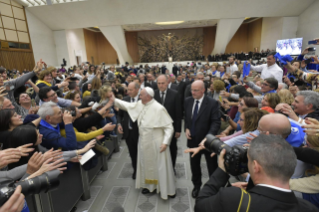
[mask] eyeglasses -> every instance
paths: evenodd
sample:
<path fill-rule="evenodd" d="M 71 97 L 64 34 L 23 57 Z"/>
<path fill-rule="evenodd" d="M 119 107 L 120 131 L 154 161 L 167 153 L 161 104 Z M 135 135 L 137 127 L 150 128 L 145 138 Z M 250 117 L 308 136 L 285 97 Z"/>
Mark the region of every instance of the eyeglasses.
<path fill-rule="evenodd" d="M 269 84 L 262 82 L 264 83 L 260 83 L 265 86 L 269 86 Z"/>

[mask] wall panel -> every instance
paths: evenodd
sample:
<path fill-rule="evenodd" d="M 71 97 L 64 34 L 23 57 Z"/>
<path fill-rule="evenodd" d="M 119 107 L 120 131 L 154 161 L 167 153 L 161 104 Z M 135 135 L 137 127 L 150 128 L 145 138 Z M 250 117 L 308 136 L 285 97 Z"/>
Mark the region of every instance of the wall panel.
<path fill-rule="evenodd" d="M 103 61 L 107 64 L 116 64 L 117 62 L 117 53 L 105 37 L 101 32 L 95 32 L 88 30 L 84 29 L 84 35 L 86 50 L 87 55 L 87 59 L 90 63 L 94 63 L 96 65 L 101 64 Z"/>
<path fill-rule="evenodd" d="M 242 51 L 247 52 L 248 50 L 247 46 L 248 40 L 248 24 L 242 24 L 237 31 L 233 37 L 228 44 L 225 51 L 227 53 L 241 52 Z"/>
<path fill-rule="evenodd" d="M 137 35 L 138 37 L 137 32 L 133 32 L 135 31 L 131 32 L 125 32 L 126 41 L 127 45 L 128 51 L 131 57 L 135 63 L 140 62 L 138 48 Z"/>
<path fill-rule="evenodd" d="M 20 71 L 23 71 L 25 68 L 31 71 L 34 68 L 35 64 L 33 53 L 33 52 L 12 51 L 10 51 L 0 50 L 0 66 L 2 66 L 10 70 L 11 69 L 15 68 Z"/>
<path fill-rule="evenodd" d="M 252 51 L 257 47 L 259 52 L 261 50 L 260 48 L 261 40 L 262 22 L 262 18 L 261 18 L 257 20 L 248 24 L 248 43 L 248 51 Z"/>
<path fill-rule="evenodd" d="M 109 42 L 102 33 L 98 32 L 100 33 L 96 33 L 97 45 L 98 60 L 98 64 L 100 64 L 103 62 L 107 64 L 116 64 L 117 62 L 117 54 L 115 50 Z"/>
<path fill-rule="evenodd" d="M 254 51 L 254 48 L 257 47 L 259 52 L 260 50 L 261 37 L 262 25 L 262 18 L 257 20 L 246 24 L 242 24 L 228 44 L 225 51 L 226 53 L 235 52 L 239 52 L 243 51 L 245 52 Z"/>
<path fill-rule="evenodd" d="M 203 40 L 204 44 L 203 49 L 203 55 L 207 56 L 212 53 L 212 52 L 214 48 L 215 39 L 216 33 L 216 26 L 212 26 L 214 27 L 209 27 L 203 28 Z"/>
<path fill-rule="evenodd" d="M 98 57 L 97 48 L 97 41 L 95 36 L 95 32 L 89 30 L 83 29 L 84 31 L 84 37 L 86 49 L 87 57 L 88 62 L 92 63 L 97 64 Z"/>

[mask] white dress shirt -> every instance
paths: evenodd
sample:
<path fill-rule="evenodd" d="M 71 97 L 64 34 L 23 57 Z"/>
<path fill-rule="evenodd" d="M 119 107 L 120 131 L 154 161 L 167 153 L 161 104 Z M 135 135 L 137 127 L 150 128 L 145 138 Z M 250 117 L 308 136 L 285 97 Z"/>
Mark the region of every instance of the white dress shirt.
<path fill-rule="evenodd" d="M 279 82 L 277 83 L 282 83 L 283 71 L 276 63 L 274 65 L 270 66 L 269 66 L 266 64 L 259 65 L 257 66 L 252 66 L 251 64 L 251 69 L 257 72 L 261 72 L 261 77 L 262 79 L 271 78 L 271 77 L 276 79 Z"/>
<path fill-rule="evenodd" d="M 238 68 L 236 64 L 235 63 L 232 65 L 230 65 L 230 72 L 231 76 L 235 71 L 238 71 Z"/>
<path fill-rule="evenodd" d="M 192 110 L 192 117 L 193 115 L 196 104 L 196 101 L 199 101 L 198 105 L 198 109 L 197 114 L 199 113 L 202 102 L 205 96 L 204 94 L 200 99 L 194 99 L 194 102 Z"/>
<path fill-rule="evenodd" d="M 258 184 L 255 186 L 260 186 L 267 187 L 281 191 L 286 192 L 293 192 L 291 190 L 287 189 L 285 189 L 275 186 L 264 184 Z"/>

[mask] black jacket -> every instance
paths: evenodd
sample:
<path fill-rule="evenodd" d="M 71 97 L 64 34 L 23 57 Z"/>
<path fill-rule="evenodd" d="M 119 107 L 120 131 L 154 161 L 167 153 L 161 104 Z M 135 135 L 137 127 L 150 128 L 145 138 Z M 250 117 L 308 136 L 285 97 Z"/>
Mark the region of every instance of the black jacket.
<path fill-rule="evenodd" d="M 123 129 L 123 139 L 127 139 L 129 130 L 129 122 L 130 118 L 129 114 L 125 111 L 121 110 L 119 110 L 118 114 L 118 118 L 117 120 L 119 125 L 120 123 Z M 138 132 L 138 128 L 137 121 L 132 123 L 132 130 L 134 130 L 137 134 Z M 131 102 L 131 97 L 127 96 L 123 98 L 123 101 Z"/>
<path fill-rule="evenodd" d="M 319 120 L 319 110 L 316 110 L 312 112 L 307 115 L 306 117 L 313 118 L 317 120 Z"/>
<path fill-rule="evenodd" d="M 163 105 L 166 109 L 170 116 L 174 122 L 173 124 L 175 132 L 181 132 L 181 126 L 182 112 L 180 98 L 177 91 L 171 89 L 167 89 L 166 95 L 165 96 L 164 105 Z M 154 99 L 161 104 L 162 104 L 161 100 L 160 91 L 156 89 Z"/>
<path fill-rule="evenodd" d="M 224 188 L 229 178 L 229 175 L 223 171 L 219 167 L 212 175 L 207 183 L 205 184 L 200 192 L 195 204 L 195 212 L 228 212 L 237 211 L 241 197 L 241 189 L 237 187 L 228 187 Z M 314 205 L 307 201 L 296 197 L 293 192 L 285 192 L 274 189 L 268 187 L 260 186 L 256 186 L 251 189 L 247 190 L 251 197 L 251 201 L 249 209 L 250 212 L 279 212 L 285 211 L 298 212 L 319 211 Z"/>
<path fill-rule="evenodd" d="M 205 138 L 207 134 L 217 135 L 218 132 L 221 124 L 219 108 L 220 107 L 218 102 L 210 97 L 209 97 L 205 95 L 201 104 L 195 123 L 196 139 L 192 138 L 192 140 L 188 140 L 187 146 L 191 148 L 194 147 L 198 147 L 199 143 Z M 186 98 L 184 107 L 185 109 L 185 125 L 187 129 L 191 130 L 192 122 L 192 112 L 194 102 L 194 98 L 193 97 L 190 97 Z"/>

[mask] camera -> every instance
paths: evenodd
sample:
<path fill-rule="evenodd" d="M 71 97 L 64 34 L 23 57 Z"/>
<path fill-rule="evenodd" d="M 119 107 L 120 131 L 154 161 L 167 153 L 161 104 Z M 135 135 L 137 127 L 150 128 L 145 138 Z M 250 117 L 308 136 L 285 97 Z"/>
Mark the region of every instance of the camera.
<path fill-rule="evenodd" d="M 62 111 L 63 115 L 65 111 L 71 112 L 70 113 L 72 117 L 76 117 L 76 110 L 71 110 L 63 109 Z"/>
<path fill-rule="evenodd" d="M 52 190 L 58 187 L 59 185 L 59 181 L 58 177 L 61 171 L 57 170 L 52 170 L 41 175 L 28 180 L 23 181 L 15 183 L 13 182 L 6 182 L 1 185 L 0 186 L 0 207 L 8 200 L 15 191 L 16 187 L 20 185 L 21 185 L 22 189 L 21 193 L 22 193 L 26 196 L 35 194 L 39 194 L 41 192 L 47 192 Z"/>
<path fill-rule="evenodd" d="M 211 152 L 214 152 L 218 154 L 224 149 L 226 149 L 225 159 L 224 163 L 226 171 L 230 174 L 234 176 L 235 176 L 248 172 L 248 168 L 247 164 L 248 162 L 247 153 L 248 147 L 242 146 L 237 146 L 231 147 L 226 144 L 223 142 L 218 138 L 210 134 L 209 133 L 206 137 L 205 148 Z"/>

